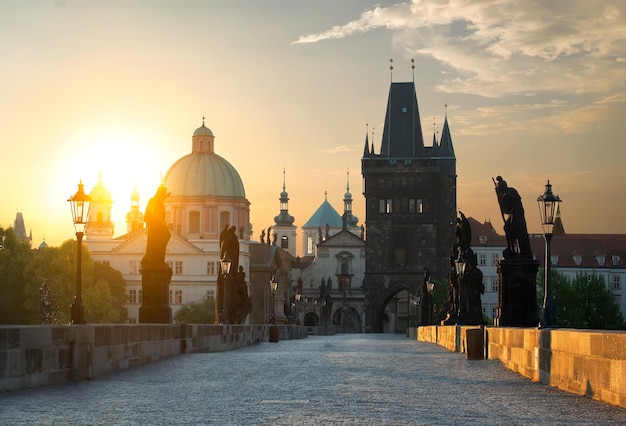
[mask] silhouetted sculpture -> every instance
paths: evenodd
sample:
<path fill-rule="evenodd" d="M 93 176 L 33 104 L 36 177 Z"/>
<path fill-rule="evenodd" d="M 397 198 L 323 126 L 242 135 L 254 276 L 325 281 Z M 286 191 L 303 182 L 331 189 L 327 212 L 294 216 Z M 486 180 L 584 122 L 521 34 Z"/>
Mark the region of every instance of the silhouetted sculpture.
<path fill-rule="evenodd" d="M 165 222 L 165 216 L 164 201 L 169 195 L 166 191 L 165 187 L 161 185 L 157 190 L 155 195 L 148 202 L 144 216 L 147 232 L 146 252 L 141 262 L 142 266 L 149 265 L 161 265 L 165 264 L 164 259 L 167 245 L 171 236 L 168 228 Z"/>
<path fill-rule="evenodd" d="M 220 251 L 221 259 L 229 259 L 231 263 L 230 273 L 224 275 L 220 269 L 217 280 L 216 309 L 216 323 L 223 323 L 238 324 L 243 323 L 251 308 L 251 304 L 248 295 L 243 266 L 239 266 L 239 242 L 236 233 L 236 227 L 226 225 L 220 236 Z"/>
<path fill-rule="evenodd" d="M 430 325 L 432 321 L 432 311 L 433 307 L 431 295 L 428 290 L 428 282 L 430 282 L 432 277 L 431 273 L 427 267 L 424 267 L 424 271 L 421 292 L 422 315 L 421 324 L 424 325 Z"/>
<path fill-rule="evenodd" d="M 261 232 L 260 236 L 260 240 L 261 244 L 265 244 L 265 231 L 264 228 Z"/>
<path fill-rule="evenodd" d="M 443 324 L 457 324 L 478 325 L 485 324 L 482 315 L 481 294 L 484 294 L 483 274 L 477 266 L 477 257 L 471 248 L 471 228 L 469 222 L 462 212 L 459 212 L 462 217 L 457 219 L 456 240 L 451 249 L 449 260 L 449 276 L 448 312 Z M 457 275 L 456 266 L 457 262 L 464 262 L 464 271 Z"/>
<path fill-rule="evenodd" d="M 525 220 L 523 207 L 519 193 L 514 188 L 510 188 L 500 175 L 494 181 L 496 193 L 504 222 L 504 229 L 507 241 L 507 248 L 503 253 L 504 258 L 510 258 L 515 255 L 532 258 L 532 253 Z"/>
<path fill-rule="evenodd" d="M 139 323 L 171 323 L 171 308 L 169 304 L 169 285 L 173 271 L 165 262 L 166 248 L 171 236 L 165 220 L 164 200 L 170 195 L 162 184 L 157 190 L 155 195 L 148 202 L 144 216 L 147 234 L 146 251 L 142 259 L 140 272 L 142 276 L 142 303 L 139 309 Z"/>

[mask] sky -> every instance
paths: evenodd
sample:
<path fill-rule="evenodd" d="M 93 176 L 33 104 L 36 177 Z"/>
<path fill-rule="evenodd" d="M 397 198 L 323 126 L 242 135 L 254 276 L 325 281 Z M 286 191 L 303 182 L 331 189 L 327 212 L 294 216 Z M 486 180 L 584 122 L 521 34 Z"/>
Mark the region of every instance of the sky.
<path fill-rule="evenodd" d="M 457 206 L 466 216 L 489 221 L 502 234 L 502 222 L 491 178 L 500 175 L 521 194 L 530 233 L 542 232 L 536 201 L 548 179 L 562 200 L 561 215 L 567 233 L 626 233 L 626 170 L 626 1 L 571 0 L 538 1 L 496 0 L 371 1 L 367 0 L 266 1 L 244 0 L 0 0 L 0 144 L 2 164 L 0 227 L 12 226 L 17 212 L 22 212 L 35 246 L 42 241 L 54 246 L 75 236 L 68 200 L 81 179 L 89 192 L 101 177 L 114 199 L 115 237 L 124 234 L 133 186 L 138 186 L 142 211 L 172 163 L 191 152 L 191 136 L 203 119 L 215 136 L 215 151 L 239 171 L 250 203 L 254 239 L 274 221 L 285 176 L 290 212 L 300 228 L 326 197 L 341 215 L 348 181 L 360 225 L 365 219 L 360 162 L 366 134 L 379 150 L 390 82 L 415 81 L 425 141 L 441 130 L 446 113 L 457 159 Z"/>

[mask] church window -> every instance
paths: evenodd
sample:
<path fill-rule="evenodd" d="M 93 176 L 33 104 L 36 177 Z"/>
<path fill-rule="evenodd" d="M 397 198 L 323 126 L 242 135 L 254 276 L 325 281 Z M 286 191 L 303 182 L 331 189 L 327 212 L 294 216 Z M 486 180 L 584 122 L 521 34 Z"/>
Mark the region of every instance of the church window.
<path fill-rule="evenodd" d="M 101 212 L 97 212 L 96 218 L 96 222 L 98 223 L 102 223 L 103 221 L 103 213 Z"/>
<path fill-rule="evenodd" d="M 133 289 L 129 290 L 129 304 L 137 304 L 138 302 L 138 297 L 137 290 L 131 290 Z"/>
<path fill-rule="evenodd" d="M 281 238 L 281 248 L 284 249 L 288 249 L 289 247 L 289 238 L 285 235 L 284 234 Z"/>
<path fill-rule="evenodd" d="M 183 262 L 181 261 L 175 261 L 174 264 L 174 271 L 173 271 L 175 275 L 181 275 L 183 272 Z"/>
<path fill-rule="evenodd" d="M 229 226 L 234 225 L 230 223 L 230 213 L 225 211 L 221 211 L 219 215 L 220 225 L 220 233 L 227 225 Z"/>
<path fill-rule="evenodd" d="M 312 237 L 308 235 L 307 240 L 307 254 L 313 254 L 314 252 L 314 242 Z"/>
<path fill-rule="evenodd" d="M 189 233 L 199 233 L 200 231 L 200 212 L 198 211 L 192 211 L 190 212 L 189 213 Z"/>
<path fill-rule="evenodd" d="M 207 264 L 207 275 L 212 276 L 213 276 L 217 275 L 216 270 L 217 272 L 216 263 L 215 261 L 208 261 Z"/>

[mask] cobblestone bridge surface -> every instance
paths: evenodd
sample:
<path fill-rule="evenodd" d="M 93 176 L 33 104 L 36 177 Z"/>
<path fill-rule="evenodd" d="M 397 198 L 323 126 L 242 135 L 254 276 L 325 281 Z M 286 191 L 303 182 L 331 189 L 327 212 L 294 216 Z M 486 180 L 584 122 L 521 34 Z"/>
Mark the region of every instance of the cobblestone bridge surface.
<path fill-rule="evenodd" d="M 314 336 L 301 340 L 262 343 L 232 352 L 187 354 L 85 381 L 0 394 L 0 425 L 39 424 L 72 425 L 176 425 L 180 424 L 253 425 L 332 424 L 411 425 L 484 424 L 488 425 L 583 424 L 605 425 L 626 423 L 626 410 L 532 382 L 506 369 L 497 361 L 468 361 L 463 354 L 450 352 L 436 345 L 410 340 L 403 336 L 382 334 Z"/>

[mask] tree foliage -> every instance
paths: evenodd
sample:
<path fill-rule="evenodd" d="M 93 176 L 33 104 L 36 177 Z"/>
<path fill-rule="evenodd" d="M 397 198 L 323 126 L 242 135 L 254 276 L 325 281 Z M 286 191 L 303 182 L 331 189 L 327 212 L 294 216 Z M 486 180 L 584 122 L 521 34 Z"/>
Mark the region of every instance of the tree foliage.
<path fill-rule="evenodd" d="M 18 240 L 15 235 L 12 228 L 4 229 L 0 227 L 0 324 L 10 324 L 29 323 L 28 321 L 30 316 L 25 306 L 25 302 L 27 298 L 28 279 L 27 268 L 33 257 L 33 253 L 28 242 Z"/>
<path fill-rule="evenodd" d="M 206 297 L 201 300 L 194 301 L 183 304 L 174 316 L 174 321 L 179 324 L 213 324 L 215 319 L 215 300 L 212 298 Z"/>
<path fill-rule="evenodd" d="M 69 323 L 71 318 L 71 308 L 76 294 L 77 250 L 76 240 L 67 240 L 58 247 L 49 247 L 34 252 L 27 246 L 21 250 L 21 255 L 17 255 L 13 239 L 5 237 L 4 247 L 0 252 L 0 322 L 7 324 L 37 324 L 39 320 L 40 289 L 45 281 L 54 300 L 51 315 L 55 323 Z M 118 323 L 127 321 L 125 281 L 120 272 L 105 264 L 93 261 L 87 247 L 83 245 L 81 252 L 81 288 L 87 323 Z"/>
<path fill-rule="evenodd" d="M 570 282 L 561 272 L 551 269 L 551 287 L 557 325 L 561 327 L 593 329 L 626 329 L 624 318 L 611 292 L 606 286 L 603 277 L 594 273 L 590 275 L 579 274 Z M 540 312 L 543 305 L 544 283 L 544 274 L 540 272 L 538 282 L 538 301 Z"/>

